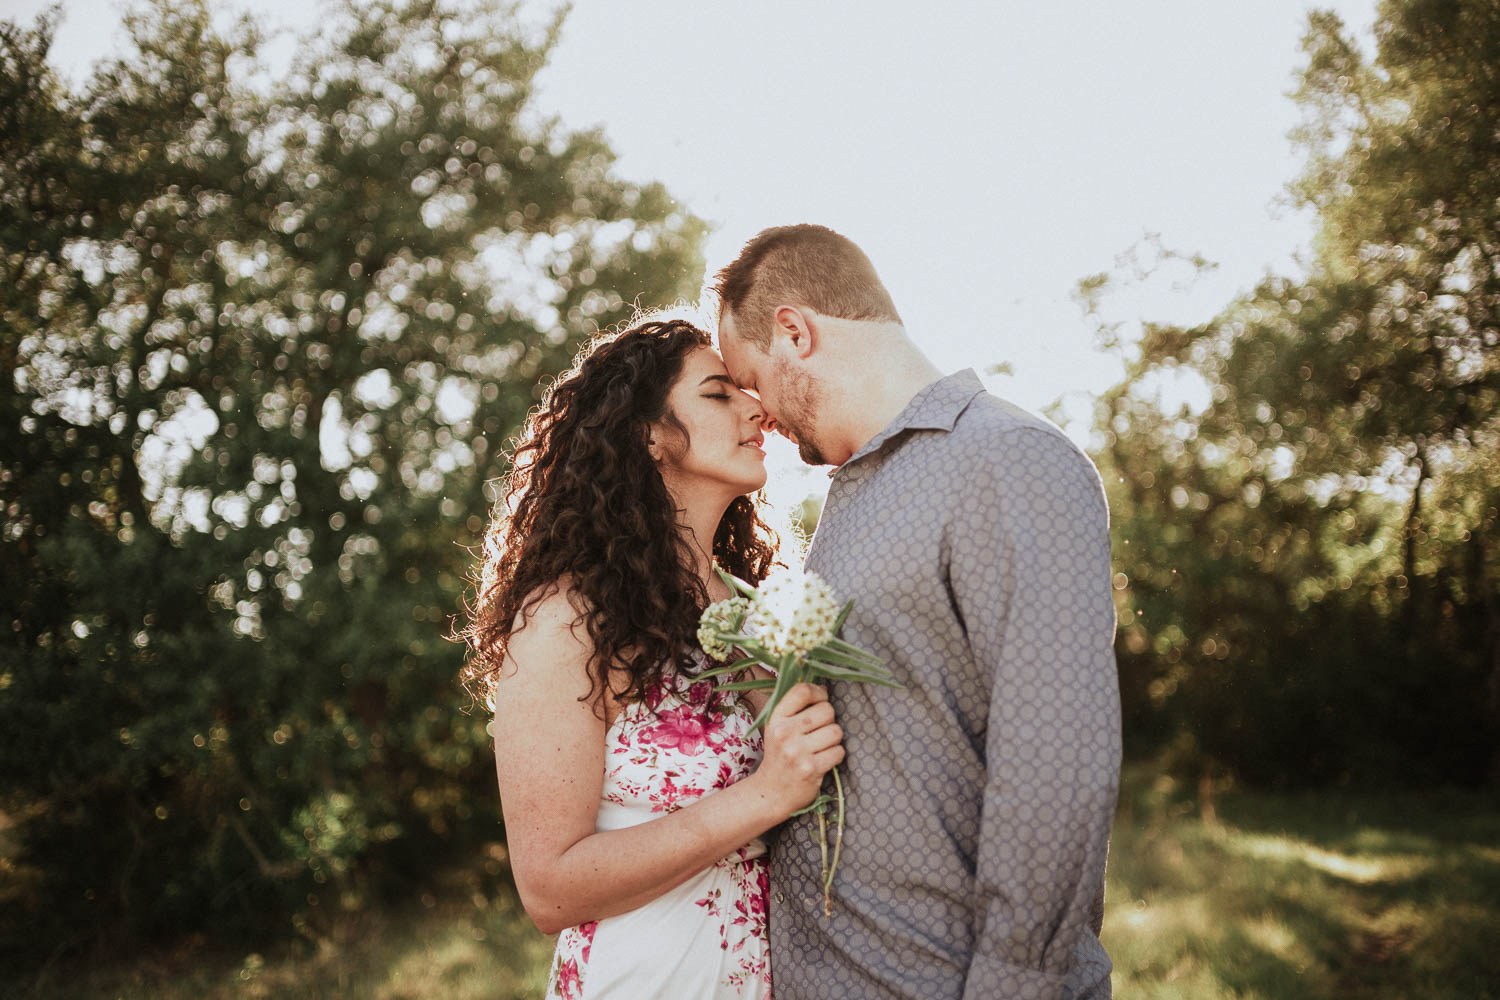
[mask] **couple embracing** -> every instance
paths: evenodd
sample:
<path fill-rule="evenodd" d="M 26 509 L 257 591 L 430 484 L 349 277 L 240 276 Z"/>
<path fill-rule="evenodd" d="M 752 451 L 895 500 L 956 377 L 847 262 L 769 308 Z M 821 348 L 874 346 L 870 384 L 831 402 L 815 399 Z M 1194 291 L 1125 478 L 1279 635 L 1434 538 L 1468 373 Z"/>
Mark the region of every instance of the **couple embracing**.
<path fill-rule="evenodd" d="M 520 438 L 505 496 L 487 536 L 468 668 L 492 701 L 498 776 L 515 883 L 528 913 L 543 932 L 558 933 L 549 998 L 763 997 L 802 998 L 1108 998 L 1110 962 L 1099 942 L 1108 836 L 1117 791 L 1120 728 L 1106 507 L 1097 471 L 1056 427 L 986 393 L 971 370 L 945 377 L 915 348 L 870 261 L 852 241 L 821 226 L 799 225 L 762 231 L 717 276 L 720 355 L 707 334 L 682 321 L 647 322 L 596 341 L 549 391 Z M 714 568 L 757 584 L 777 561 L 776 541 L 751 498 L 765 483 L 763 435 L 781 431 L 809 464 L 832 465 L 830 491 L 805 563 L 855 606 L 842 637 L 882 658 L 903 687 L 801 685 L 784 698 L 761 731 L 750 728 L 765 692 L 716 692 L 695 637 L 703 608 L 730 595 Z M 795 814 L 818 796 L 824 774 L 841 763 L 850 824 L 828 916 L 824 915 L 815 817 Z"/>

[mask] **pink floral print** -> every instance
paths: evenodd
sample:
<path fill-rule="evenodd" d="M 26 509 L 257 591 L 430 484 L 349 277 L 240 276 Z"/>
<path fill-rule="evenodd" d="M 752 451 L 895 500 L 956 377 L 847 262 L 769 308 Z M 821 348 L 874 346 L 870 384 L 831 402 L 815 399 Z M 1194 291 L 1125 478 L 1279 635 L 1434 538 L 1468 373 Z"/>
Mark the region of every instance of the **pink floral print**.
<path fill-rule="evenodd" d="M 582 973 L 587 965 L 598 921 L 589 921 L 564 931 L 560 935 L 549 980 L 548 997 L 556 996 L 561 1000 L 582 1000 Z"/>
<path fill-rule="evenodd" d="M 626 706 L 606 733 L 606 756 L 601 808 L 643 822 L 674 811 L 748 776 L 760 762 L 763 747 L 760 732 L 748 733 L 752 717 L 749 706 L 730 697 L 715 697 L 710 682 L 669 677 L 647 694 L 643 702 Z M 673 912 L 663 912 L 662 938 L 649 942 L 649 948 L 712 949 L 718 979 L 712 996 L 770 998 L 770 973 L 767 940 L 768 871 L 762 842 L 757 840 L 716 863 L 701 876 L 679 888 L 681 902 L 672 901 L 675 890 L 651 905 L 694 908 L 708 918 L 686 921 L 688 939 L 672 940 Z M 589 1000 L 590 960 L 598 928 L 611 926 L 608 919 L 572 927 L 560 933 L 548 983 L 547 1000 Z M 660 995 L 665 985 L 632 982 L 642 996 Z M 618 938 L 607 953 L 619 960 Z"/>
<path fill-rule="evenodd" d="M 700 712 L 689 706 L 685 706 L 658 714 L 660 722 L 645 734 L 645 738 L 663 748 L 674 749 L 684 754 L 695 755 L 710 745 L 710 738 L 715 720 L 711 715 Z"/>
<path fill-rule="evenodd" d="M 694 801 L 708 791 L 724 788 L 748 775 L 758 763 L 762 752 L 761 733 L 745 734 L 749 722 L 748 707 L 737 702 L 714 706 L 710 682 L 698 682 L 675 689 L 666 681 L 649 694 L 644 705 L 627 705 L 608 736 L 604 798 L 620 805 L 644 805 L 653 812 L 668 813 Z"/>
<path fill-rule="evenodd" d="M 738 989 L 757 981 L 770 988 L 770 974 L 768 956 L 765 949 L 747 949 L 747 943 L 766 941 L 769 888 L 768 860 L 763 856 L 747 860 L 742 849 L 734 856 L 716 863 L 730 875 L 735 889 L 731 895 L 732 905 L 725 908 L 723 890 L 715 889 L 696 902 L 719 920 L 720 949 L 737 954 L 739 961 L 726 978 L 725 985 Z"/>

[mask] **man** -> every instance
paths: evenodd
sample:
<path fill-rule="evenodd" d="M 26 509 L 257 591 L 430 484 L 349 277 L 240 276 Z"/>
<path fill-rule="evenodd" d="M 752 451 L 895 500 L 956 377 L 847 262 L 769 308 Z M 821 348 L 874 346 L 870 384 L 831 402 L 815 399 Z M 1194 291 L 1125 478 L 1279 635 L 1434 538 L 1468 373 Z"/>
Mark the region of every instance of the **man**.
<path fill-rule="evenodd" d="M 829 692 L 845 735 L 846 841 L 833 887 L 833 917 L 823 916 L 814 816 L 793 820 L 777 836 L 771 863 L 771 970 L 778 1000 L 834 997 L 1098 1000 L 1110 996 L 1110 962 L 1099 942 L 1106 850 L 1118 786 L 1120 726 L 1106 504 L 1095 467 L 1056 427 L 986 393 L 972 370 L 944 378 L 913 344 L 867 256 L 848 239 L 822 226 L 798 225 L 760 232 L 717 277 L 721 348 L 730 377 L 759 396 L 770 426 L 794 440 L 805 462 L 834 465 L 829 494 L 806 563 L 855 607 L 843 637 L 883 657 L 905 688 L 835 683 Z"/>

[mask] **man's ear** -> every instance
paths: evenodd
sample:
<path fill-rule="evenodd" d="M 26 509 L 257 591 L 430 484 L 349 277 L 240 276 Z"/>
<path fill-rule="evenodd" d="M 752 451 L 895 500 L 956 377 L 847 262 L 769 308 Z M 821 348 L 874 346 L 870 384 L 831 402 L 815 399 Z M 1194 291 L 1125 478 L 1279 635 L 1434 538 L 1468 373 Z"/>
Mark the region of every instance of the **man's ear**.
<path fill-rule="evenodd" d="M 816 338 L 812 320 L 814 315 L 812 311 L 786 305 L 776 307 L 773 318 L 773 338 L 791 349 L 798 358 L 805 360 L 814 351 Z"/>

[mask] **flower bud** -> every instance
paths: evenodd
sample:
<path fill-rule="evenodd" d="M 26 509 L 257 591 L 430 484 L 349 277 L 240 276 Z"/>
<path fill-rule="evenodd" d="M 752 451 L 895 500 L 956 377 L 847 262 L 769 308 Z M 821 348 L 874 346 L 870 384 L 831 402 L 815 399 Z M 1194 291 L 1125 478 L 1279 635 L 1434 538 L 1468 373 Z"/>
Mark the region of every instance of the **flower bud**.
<path fill-rule="evenodd" d="M 771 575 L 761 584 L 749 614 L 748 627 L 755 629 L 761 641 L 768 650 L 779 656 L 789 653 L 805 655 L 833 638 L 838 609 L 832 590 L 817 574 L 798 570 L 783 570 Z"/>
<path fill-rule="evenodd" d="M 709 657 L 720 662 L 728 661 L 732 652 L 732 647 L 720 639 L 720 635 L 737 633 L 750 607 L 750 601 L 742 597 L 734 597 L 710 605 L 701 615 L 697 638 L 700 646 Z"/>

